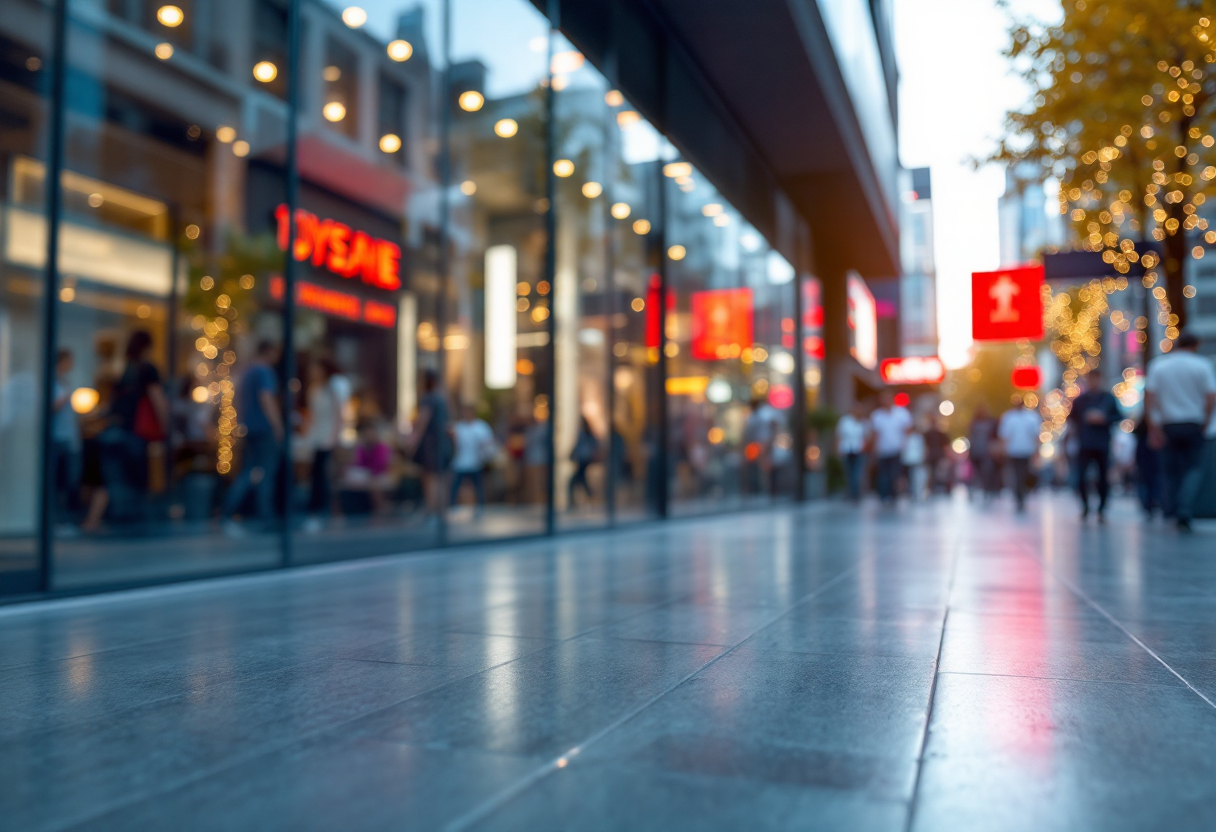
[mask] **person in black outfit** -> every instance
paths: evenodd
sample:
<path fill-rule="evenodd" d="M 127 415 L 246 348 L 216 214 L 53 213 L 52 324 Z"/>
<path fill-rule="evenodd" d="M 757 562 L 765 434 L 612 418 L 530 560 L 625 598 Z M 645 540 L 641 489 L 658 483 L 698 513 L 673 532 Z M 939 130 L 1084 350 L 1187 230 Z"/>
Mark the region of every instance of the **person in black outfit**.
<path fill-rule="evenodd" d="M 1088 473 L 1091 466 L 1097 467 L 1098 513 L 1099 522 L 1104 522 L 1109 489 L 1108 467 L 1112 428 L 1121 418 L 1117 400 L 1110 392 L 1103 389 L 1101 373 L 1095 369 L 1085 375 L 1086 391 L 1075 399 L 1069 417 L 1070 428 L 1075 431 L 1079 440 L 1077 463 L 1079 477 L 1078 488 L 1082 503 L 1082 518 L 1087 517 L 1090 509 Z"/>

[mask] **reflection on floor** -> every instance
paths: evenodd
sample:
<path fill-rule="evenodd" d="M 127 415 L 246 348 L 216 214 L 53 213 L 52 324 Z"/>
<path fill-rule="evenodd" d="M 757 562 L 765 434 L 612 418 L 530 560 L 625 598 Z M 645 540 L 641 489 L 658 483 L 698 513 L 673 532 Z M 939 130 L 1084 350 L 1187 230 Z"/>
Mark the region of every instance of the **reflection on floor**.
<path fill-rule="evenodd" d="M 1139 522 L 1130 504 L 1120 504 L 1109 526 L 1080 525 L 1070 499 L 1043 497 L 1023 519 L 1003 504 L 984 509 L 957 499 L 884 511 L 830 503 L 561 538 L 342 564 L 0 611 L 0 808 L 6 829 L 214 830 L 548 829 L 1098 830 L 1209 830 L 1216 808 L 1216 526 L 1189 537 Z"/>

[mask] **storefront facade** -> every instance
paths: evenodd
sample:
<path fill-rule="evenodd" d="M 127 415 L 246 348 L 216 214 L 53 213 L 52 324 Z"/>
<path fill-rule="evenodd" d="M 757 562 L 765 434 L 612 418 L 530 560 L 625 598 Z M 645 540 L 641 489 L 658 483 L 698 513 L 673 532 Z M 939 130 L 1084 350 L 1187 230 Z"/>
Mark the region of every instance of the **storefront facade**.
<path fill-rule="evenodd" d="M 662 128 L 674 103 L 627 78 L 626 54 L 609 40 L 583 52 L 559 24 L 560 7 L 515 0 L 433 0 L 350 8 L 320 0 L 68 0 L 57 7 L 33 0 L 0 0 L 0 180 L 5 188 L 0 243 L 0 597 L 79 592 L 772 504 L 802 496 L 805 410 L 818 391 L 821 341 L 808 228 L 772 183 L 756 182 L 737 205 L 681 149 L 696 145 Z"/>

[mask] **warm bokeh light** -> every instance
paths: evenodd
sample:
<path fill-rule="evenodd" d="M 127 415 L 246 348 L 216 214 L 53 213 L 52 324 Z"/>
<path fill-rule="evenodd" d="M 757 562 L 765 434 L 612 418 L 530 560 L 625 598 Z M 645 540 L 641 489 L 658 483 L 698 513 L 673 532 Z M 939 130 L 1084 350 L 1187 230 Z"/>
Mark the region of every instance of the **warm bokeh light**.
<path fill-rule="evenodd" d="M 277 69 L 276 65 L 269 61 L 260 61 L 254 65 L 252 72 L 255 79 L 263 83 L 268 83 L 274 80 L 277 76 Z"/>
<path fill-rule="evenodd" d="M 682 260 L 686 255 L 686 250 L 684 246 L 676 244 L 668 248 L 668 256 L 671 260 L 676 261 Z"/>
<path fill-rule="evenodd" d="M 596 198 L 602 194 L 603 189 L 601 183 L 590 181 L 584 184 L 581 189 L 584 196 L 590 199 Z"/>
<path fill-rule="evenodd" d="M 570 177 L 575 171 L 575 165 L 570 159 L 557 159 L 553 165 L 553 171 L 556 176 L 563 178 Z"/>
<path fill-rule="evenodd" d="M 692 172 L 692 167 L 690 163 L 684 162 L 674 162 L 665 165 L 663 168 L 663 173 L 666 177 L 678 180 L 682 178 L 691 176 Z"/>
<path fill-rule="evenodd" d="M 199 404 L 203 404 L 207 402 L 210 397 L 210 392 L 206 387 L 200 386 L 196 386 L 191 393 L 191 397 L 193 401 Z"/>
<path fill-rule="evenodd" d="M 624 202 L 613 203 L 611 209 L 611 213 L 614 218 L 621 220 L 625 219 L 631 214 L 631 206 Z"/>
<path fill-rule="evenodd" d="M 235 129 L 232 126 L 222 125 L 216 128 L 216 139 L 222 143 L 230 143 L 235 139 L 237 134 Z"/>
<path fill-rule="evenodd" d="M 172 5 L 163 5 L 157 11 L 156 16 L 158 21 L 163 25 L 170 28 L 174 28 L 180 25 L 184 20 L 184 15 L 183 11 L 180 7 Z"/>
<path fill-rule="evenodd" d="M 413 53 L 413 48 L 411 44 L 404 40 L 399 39 L 390 42 L 386 48 L 389 58 L 397 62 L 403 62 L 409 60 Z"/>
<path fill-rule="evenodd" d="M 250 146 L 248 142 L 243 140 L 238 140 L 233 143 L 232 148 L 234 155 L 241 157 L 246 157 L 250 152 Z"/>
<path fill-rule="evenodd" d="M 612 107 L 620 107 L 624 102 L 624 98 L 622 93 L 618 90 L 613 89 L 605 93 L 604 100 L 607 106 Z"/>
<path fill-rule="evenodd" d="M 92 412 L 99 402 L 100 398 L 100 394 L 96 389 L 84 387 L 74 389 L 70 396 L 70 406 L 75 413 L 82 415 Z"/>
<path fill-rule="evenodd" d="M 360 28 L 367 22 L 367 14 L 365 10 L 360 7 L 352 6 L 344 9 L 341 16 L 344 23 L 351 28 Z"/>
<path fill-rule="evenodd" d="M 508 138 L 515 136 L 518 131 L 518 123 L 512 119 L 501 119 L 494 125 L 494 131 L 499 137 Z"/>
<path fill-rule="evenodd" d="M 346 115 L 346 108 L 341 102 L 335 101 L 331 101 L 324 106 L 323 111 L 323 115 L 327 121 L 336 123 L 343 120 Z"/>
<path fill-rule="evenodd" d="M 477 184 L 472 180 L 466 180 L 461 183 L 460 188 L 461 193 L 467 196 L 473 196 L 477 191 Z"/>
<path fill-rule="evenodd" d="M 621 129 L 629 129 L 639 123 L 641 119 L 640 114 L 635 111 L 629 110 L 618 112 L 616 118 L 618 125 Z"/>
<path fill-rule="evenodd" d="M 483 95 L 479 92 L 474 90 L 464 91 L 459 97 L 458 102 L 459 106 L 464 110 L 468 112 L 476 112 L 482 108 L 485 100 Z"/>
<path fill-rule="evenodd" d="M 577 71 L 583 66 L 585 59 L 583 55 L 576 51 L 571 50 L 554 54 L 551 63 L 551 73 L 554 75 L 567 75 Z"/>
<path fill-rule="evenodd" d="M 651 229 L 651 223 L 645 219 L 637 219 L 632 226 L 634 232 L 639 235 L 645 235 L 649 233 Z"/>
<path fill-rule="evenodd" d="M 155 56 L 162 60 L 168 60 L 174 53 L 174 47 L 168 43 L 158 43 L 154 50 Z"/>

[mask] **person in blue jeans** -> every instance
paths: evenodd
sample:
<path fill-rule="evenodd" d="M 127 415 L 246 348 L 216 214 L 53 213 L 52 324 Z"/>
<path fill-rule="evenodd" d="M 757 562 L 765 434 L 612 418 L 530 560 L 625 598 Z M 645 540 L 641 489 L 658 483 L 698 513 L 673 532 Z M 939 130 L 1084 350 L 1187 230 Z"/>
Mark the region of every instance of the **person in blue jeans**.
<path fill-rule="evenodd" d="M 1117 400 L 1113 394 L 1103 388 L 1101 371 L 1093 368 L 1085 376 L 1086 390 L 1074 400 L 1068 419 L 1070 430 L 1075 431 L 1078 438 L 1078 448 L 1076 459 L 1078 478 L 1077 486 L 1082 505 L 1082 519 L 1087 518 L 1090 512 L 1089 485 L 1089 469 L 1097 467 L 1098 521 L 1104 523 L 1109 491 L 1109 462 L 1112 428 L 1122 419 Z"/>
<path fill-rule="evenodd" d="M 238 382 L 235 397 L 237 416 L 245 430 L 241 469 L 225 496 L 222 515 L 226 532 L 234 536 L 241 536 L 244 532 L 232 519 L 242 506 L 251 488 L 255 489 L 256 515 L 260 520 L 267 520 L 273 512 L 272 504 L 284 432 L 279 400 L 279 385 L 275 366 L 279 357 L 279 348 L 273 342 L 263 341 L 258 344 L 255 358 Z"/>

